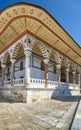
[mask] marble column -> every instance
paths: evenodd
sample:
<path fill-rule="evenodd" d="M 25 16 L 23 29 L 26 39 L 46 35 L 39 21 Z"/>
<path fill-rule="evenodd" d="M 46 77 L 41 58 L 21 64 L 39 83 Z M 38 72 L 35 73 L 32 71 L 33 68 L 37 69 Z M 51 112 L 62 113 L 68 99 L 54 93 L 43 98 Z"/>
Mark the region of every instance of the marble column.
<path fill-rule="evenodd" d="M 80 86 L 80 76 L 81 76 L 79 72 L 77 75 L 77 82 Z"/>
<path fill-rule="evenodd" d="M 66 68 L 66 82 L 68 86 L 69 84 L 69 68 Z"/>
<path fill-rule="evenodd" d="M 61 78 L 61 64 L 57 64 L 56 67 L 56 71 L 58 78 L 58 86 L 60 86 Z"/>
<path fill-rule="evenodd" d="M 16 59 L 12 59 L 10 60 L 11 62 L 11 78 L 10 76 L 11 80 L 11 86 L 14 86 L 14 71 L 15 63 Z"/>
<path fill-rule="evenodd" d="M 76 80 L 76 78 L 75 80 L 76 76 L 75 77 L 76 73 L 75 71 L 71 72 L 73 73 L 73 83 L 75 86 Z"/>
<path fill-rule="evenodd" d="M 2 86 L 4 87 L 5 74 L 5 69 L 6 65 L 5 64 L 1 64 L 2 70 Z"/>
<path fill-rule="evenodd" d="M 30 61 L 31 51 L 32 50 L 28 49 L 24 51 L 25 57 L 25 83 L 26 87 L 30 86 Z"/>
<path fill-rule="evenodd" d="M 43 60 L 44 62 L 44 70 L 45 76 L 44 74 L 45 78 L 45 87 L 49 86 L 48 85 L 48 65 L 49 59 L 45 59 Z"/>

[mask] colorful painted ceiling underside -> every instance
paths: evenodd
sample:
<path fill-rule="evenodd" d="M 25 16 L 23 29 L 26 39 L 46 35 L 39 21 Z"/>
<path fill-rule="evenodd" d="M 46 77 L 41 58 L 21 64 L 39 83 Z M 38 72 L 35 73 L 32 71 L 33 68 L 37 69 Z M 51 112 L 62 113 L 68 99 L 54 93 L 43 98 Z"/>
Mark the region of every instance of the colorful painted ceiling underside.
<path fill-rule="evenodd" d="M 30 34 L 35 38 L 41 41 L 46 44 L 50 47 L 58 51 L 65 56 L 70 59 L 77 64 L 81 66 L 81 49 L 75 42 L 66 32 L 57 22 L 56 20 L 52 18 L 52 17 L 48 12 L 41 8 L 34 5 L 26 4 L 15 4 L 17 5 L 10 6 L 1 12 L 0 17 L 0 54 L 2 53 L 10 46 L 15 42 L 21 38 L 26 34 Z"/>

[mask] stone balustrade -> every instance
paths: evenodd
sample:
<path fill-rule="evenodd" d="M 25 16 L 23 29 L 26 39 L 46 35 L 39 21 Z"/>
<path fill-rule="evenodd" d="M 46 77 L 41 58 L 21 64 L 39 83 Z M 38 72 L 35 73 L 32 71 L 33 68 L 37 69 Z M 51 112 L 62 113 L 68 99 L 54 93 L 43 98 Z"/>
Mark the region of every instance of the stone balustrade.
<path fill-rule="evenodd" d="M 79 86 L 79 84 L 77 84 L 69 83 L 69 89 L 80 89 Z"/>
<path fill-rule="evenodd" d="M 45 88 L 45 80 L 41 79 L 30 78 L 30 86 L 28 87 L 33 88 Z M 19 87 L 23 86 L 21 87 L 25 86 L 24 81 L 25 83 L 25 79 L 23 78 L 19 78 L 21 79 L 15 79 L 13 80 L 14 86 L 14 87 L 21 86 Z M 58 83 L 59 82 L 55 81 L 48 80 L 48 88 L 52 88 L 53 89 L 58 88 Z M 75 84 L 69 83 L 68 89 L 75 90 L 79 90 L 80 88 L 79 89 L 79 84 Z M 11 86 L 11 80 L 8 81 L 7 79 L 5 82 L 4 80 L 4 88 L 10 88 Z M 64 85 L 67 86 L 67 83 L 61 82 L 59 87 L 63 85 L 64 87 Z M 0 89 L 2 86 L 2 82 L 0 82 Z"/>
<path fill-rule="evenodd" d="M 31 83 L 40 84 L 44 84 L 45 82 L 45 80 L 32 78 L 30 80 Z"/>
<path fill-rule="evenodd" d="M 40 85 L 40 88 L 44 88 L 45 80 L 41 79 L 39 79 L 31 78 L 30 80 L 31 86 L 32 88 L 36 87 L 34 88 L 39 88 Z"/>
<path fill-rule="evenodd" d="M 22 86 L 20 85 L 24 86 L 24 78 L 19 78 L 21 79 L 14 79 L 14 86 Z"/>
<path fill-rule="evenodd" d="M 10 88 L 11 86 L 11 80 L 5 80 L 4 83 L 4 88 Z"/>

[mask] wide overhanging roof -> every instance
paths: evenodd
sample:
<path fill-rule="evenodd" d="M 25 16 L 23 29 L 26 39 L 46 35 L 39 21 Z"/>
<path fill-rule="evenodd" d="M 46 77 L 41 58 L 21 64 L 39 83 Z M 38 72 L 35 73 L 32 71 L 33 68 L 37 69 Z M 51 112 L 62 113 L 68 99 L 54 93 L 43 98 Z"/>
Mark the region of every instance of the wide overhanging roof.
<path fill-rule="evenodd" d="M 81 66 L 81 49 L 75 42 L 66 32 L 56 21 L 56 20 L 51 17 L 48 12 L 41 8 L 33 5 L 25 4 L 18 4 L 9 7 L 2 11 L 2 12 L 0 15 L 0 54 L 5 51 L 8 47 L 18 40 L 27 33 L 31 34 L 34 37 L 40 40 L 51 47 L 58 51 L 62 54 L 70 59 L 77 64 Z"/>

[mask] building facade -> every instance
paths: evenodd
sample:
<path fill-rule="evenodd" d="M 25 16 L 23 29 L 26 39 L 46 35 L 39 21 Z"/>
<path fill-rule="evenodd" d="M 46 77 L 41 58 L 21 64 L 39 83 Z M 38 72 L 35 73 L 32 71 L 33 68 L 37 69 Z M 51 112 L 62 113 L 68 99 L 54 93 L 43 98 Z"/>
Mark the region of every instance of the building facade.
<path fill-rule="evenodd" d="M 0 88 L 2 92 L 6 95 L 16 93 L 22 101 L 31 102 L 38 100 L 51 98 L 54 96 L 67 96 L 80 94 L 80 90 L 81 68 L 81 49 L 69 35 L 48 12 L 41 8 L 33 5 L 25 4 L 16 4 L 18 5 L 14 5 L 7 8 L 1 12 L 0 21 Z M 3 91 L 6 89 L 6 92 Z"/>

